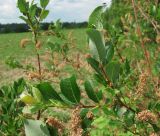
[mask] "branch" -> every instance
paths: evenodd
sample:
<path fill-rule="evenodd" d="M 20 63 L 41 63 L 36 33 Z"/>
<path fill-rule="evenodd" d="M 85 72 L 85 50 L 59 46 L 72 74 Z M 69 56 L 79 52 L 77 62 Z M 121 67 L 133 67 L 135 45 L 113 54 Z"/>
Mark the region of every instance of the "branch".
<path fill-rule="evenodd" d="M 80 102 L 81 106 L 79 107 L 84 108 L 94 108 L 98 106 L 96 105 L 90 105 L 88 106 L 81 103 Z"/>
<path fill-rule="evenodd" d="M 122 106 L 123 106 L 129 110 L 135 113 L 136 111 L 127 105 L 123 102 L 121 100 L 119 96 L 117 94 L 116 97 L 118 101 L 121 105 Z"/>
<path fill-rule="evenodd" d="M 112 83 L 108 77 L 103 66 L 103 65 L 100 64 L 100 70 L 101 68 L 103 75 L 104 73 L 105 78 L 107 81 L 108 83 L 109 81 L 109 85 L 112 89 L 113 88 L 113 84 Z"/>

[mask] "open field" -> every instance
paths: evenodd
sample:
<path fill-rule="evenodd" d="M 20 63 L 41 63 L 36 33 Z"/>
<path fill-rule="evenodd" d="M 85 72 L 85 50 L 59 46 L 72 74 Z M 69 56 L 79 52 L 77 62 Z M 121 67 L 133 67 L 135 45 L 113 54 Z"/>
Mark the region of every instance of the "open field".
<path fill-rule="evenodd" d="M 31 38 L 31 33 L 27 32 L 29 33 L 19 33 L 1 34 L 0 37 L 0 82 L 2 86 L 3 84 L 11 81 L 21 76 L 23 72 L 18 69 L 14 69 L 14 70 L 8 67 L 5 63 L 6 58 L 10 56 L 14 57 L 15 58 L 20 61 L 24 61 L 29 58 L 34 58 L 35 56 L 34 46 L 33 45 L 29 45 L 25 48 L 21 48 L 20 45 L 21 38 L 22 39 L 27 38 Z M 73 49 L 82 53 L 88 52 L 87 51 L 87 43 L 85 29 L 67 29 L 69 30 L 64 30 L 65 35 L 71 34 L 72 32 L 72 36 L 75 42 L 76 47 Z M 43 49 L 45 49 L 47 46 L 45 43 Z M 44 43 L 46 40 L 46 38 L 44 36 Z M 42 54 L 43 56 L 43 53 Z"/>

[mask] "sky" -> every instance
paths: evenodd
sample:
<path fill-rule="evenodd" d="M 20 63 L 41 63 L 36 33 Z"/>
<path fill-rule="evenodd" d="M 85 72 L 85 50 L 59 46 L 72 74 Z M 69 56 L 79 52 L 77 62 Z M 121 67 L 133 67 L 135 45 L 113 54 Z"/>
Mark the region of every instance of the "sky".
<path fill-rule="evenodd" d="M 66 22 L 80 22 L 87 21 L 90 14 L 96 7 L 103 4 L 103 3 L 107 3 L 107 5 L 109 5 L 111 4 L 111 0 L 50 0 L 50 2 L 47 8 L 48 9 L 50 10 L 50 13 L 45 22 L 49 22 L 54 21 L 58 19 L 61 19 L 61 21 Z M 16 4 L 17 0 L 0 0 L 0 23 L 4 24 L 7 23 L 21 23 L 22 21 L 18 18 L 21 14 L 19 13 L 17 7 L 16 9 Z"/>

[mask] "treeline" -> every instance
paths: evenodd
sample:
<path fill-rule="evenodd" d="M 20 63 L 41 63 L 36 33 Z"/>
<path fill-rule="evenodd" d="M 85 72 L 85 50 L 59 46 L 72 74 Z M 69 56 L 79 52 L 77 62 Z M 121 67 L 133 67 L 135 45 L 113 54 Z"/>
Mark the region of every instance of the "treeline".
<path fill-rule="evenodd" d="M 28 32 L 29 30 L 29 29 L 27 25 L 23 23 L 20 24 L 14 23 L 10 24 L 0 24 L 0 33 L 13 33 Z M 88 24 L 87 22 L 82 22 L 78 23 L 74 22 L 64 22 L 63 24 L 63 28 L 69 29 L 78 28 L 86 28 Z M 41 29 L 43 30 L 47 30 L 49 26 L 51 23 L 42 23 L 41 25 Z"/>

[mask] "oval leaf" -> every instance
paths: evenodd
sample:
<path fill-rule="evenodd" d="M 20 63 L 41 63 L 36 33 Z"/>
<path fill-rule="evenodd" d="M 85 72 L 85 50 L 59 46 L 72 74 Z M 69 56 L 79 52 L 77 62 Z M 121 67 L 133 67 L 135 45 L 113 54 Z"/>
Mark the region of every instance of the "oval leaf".
<path fill-rule="evenodd" d="M 110 62 L 106 67 L 106 73 L 108 77 L 112 82 L 113 83 L 117 83 L 115 82 L 119 79 L 120 69 L 120 64 L 117 62 Z"/>
<path fill-rule="evenodd" d="M 49 0 L 40 0 L 40 4 L 42 8 L 46 8 L 47 4 L 48 6 Z"/>
<path fill-rule="evenodd" d="M 41 14 L 41 18 L 40 16 L 41 20 L 40 18 L 41 21 L 45 19 L 48 15 L 49 14 L 49 10 L 43 10 Z"/>
<path fill-rule="evenodd" d="M 103 28 L 102 21 L 102 15 L 104 7 L 105 6 L 100 6 L 96 8 L 92 13 L 89 18 L 89 20 L 88 24 L 90 28 L 93 28 L 94 27 L 98 29 L 99 28 Z"/>
<path fill-rule="evenodd" d="M 71 76 L 73 77 L 61 80 L 60 86 L 62 94 L 70 101 L 74 103 L 79 103 L 80 101 L 80 90 L 76 82 L 76 80 L 75 76 Z"/>
<path fill-rule="evenodd" d="M 93 88 L 92 87 L 91 83 L 88 81 L 86 81 L 85 84 L 85 89 L 87 94 L 90 99 L 97 103 L 99 102 L 99 100 L 97 94 L 95 93 Z"/>
<path fill-rule="evenodd" d="M 49 131 L 46 125 L 46 123 L 45 125 L 42 121 L 36 120 L 26 120 L 24 121 L 25 131 L 25 135 L 28 136 L 50 136 Z"/>
<path fill-rule="evenodd" d="M 93 29 L 89 29 L 88 28 L 87 33 L 89 37 L 92 42 L 89 43 L 93 45 L 89 47 L 96 47 L 98 54 L 99 58 L 101 61 L 101 62 L 105 63 L 106 53 L 105 47 L 105 43 L 104 38 L 101 32 L 97 30 Z M 95 54 L 92 55 L 95 56 Z"/>
<path fill-rule="evenodd" d="M 32 88 L 33 97 L 39 102 L 43 101 L 42 100 L 42 94 L 41 93 L 37 88 L 33 87 Z"/>
<path fill-rule="evenodd" d="M 102 73 L 100 69 L 100 63 L 96 60 L 95 59 L 90 57 L 91 58 L 87 58 L 87 61 L 95 71 L 101 75 L 102 75 Z"/>
<path fill-rule="evenodd" d="M 27 13 L 29 5 L 28 1 L 27 3 L 26 0 L 18 0 L 17 5 L 21 13 Z"/>
<path fill-rule="evenodd" d="M 54 99 L 55 100 L 62 101 L 61 97 L 59 95 L 53 88 L 50 84 L 51 83 L 45 82 L 38 84 L 37 87 L 40 91 L 45 101 L 49 101 L 49 99 Z"/>
<path fill-rule="evenodd" d="M 28 94 L 22 93 L 20 97 L 20 100 L 26 104 L 32 105 L 33 104 L 37 103 L 37 100 L 35 98 Z"/>
<path fill-rule="evenodd" d="M 109 45 L 107 49 L 106 50 L 106 64 L 110 62 L 112 59 L 114 55 L 114 49 L 113 45 Z"/>

